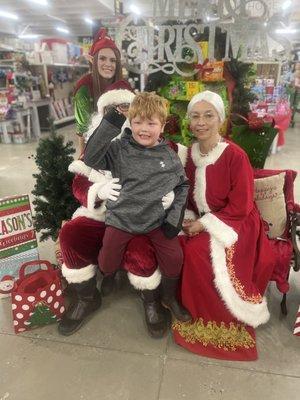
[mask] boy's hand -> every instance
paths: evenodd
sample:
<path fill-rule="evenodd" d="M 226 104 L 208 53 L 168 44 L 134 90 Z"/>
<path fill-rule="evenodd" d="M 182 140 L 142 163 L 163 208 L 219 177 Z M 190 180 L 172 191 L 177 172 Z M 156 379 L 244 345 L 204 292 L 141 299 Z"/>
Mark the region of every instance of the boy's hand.
<path fill-rule="evenodd" d="M 162 203 L 164 210 L 165 210 L 169 209 L 175 198 L 174 191 L 172 191 L 166 194 L 166 195 L 162 197 Z"/>
<path fill-rule="evenodd" d="M 113 178 L 109 181 L 108 181 L 102 185 L 98 191 L 98 198 L 101 200 L 108 200 L 116 201 L 120 195 L 120 191 L 122 187 L 118 182 L 119 182 L 119 178 Z"/>

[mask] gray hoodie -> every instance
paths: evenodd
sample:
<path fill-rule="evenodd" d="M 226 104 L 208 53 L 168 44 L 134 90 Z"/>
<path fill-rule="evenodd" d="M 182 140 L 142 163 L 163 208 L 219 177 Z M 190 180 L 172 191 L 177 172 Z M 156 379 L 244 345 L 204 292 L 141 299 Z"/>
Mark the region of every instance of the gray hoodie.
<path fill-rule="evenodd" d="M 106 224 L 131 233 L 142 234 L 161 226 L 166 236 L 170 238 L 175 236 L 180 232 L 189 185 L 182 165 L 178 156 L 168 145 L 164 139 L 156 146 L 148 148 L 140 145 L 134 140 L 130 129 L 126 128 L 124 133 L 120 139 L 112 140 L 119 134 L 125 118 L 115 110 L 111 110 L 104 118 L 89 140 L 85 149 L 84 162 L 94 169 L 111 170 L 113 178 L 118 177 L 122 186 L 119 197 L 116 201 L 107 200 Z M 171 207 L 165 211 L 162 205 L 162 197 L 173 190 L 175 197 Z"/>

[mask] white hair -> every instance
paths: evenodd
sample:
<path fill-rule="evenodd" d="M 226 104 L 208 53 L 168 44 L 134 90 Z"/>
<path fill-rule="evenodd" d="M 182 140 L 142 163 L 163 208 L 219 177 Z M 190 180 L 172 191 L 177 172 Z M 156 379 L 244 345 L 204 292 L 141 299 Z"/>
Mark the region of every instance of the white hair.
<path fill-rule="evenodd" d="M 211 104 L 216 110 L 219 116 L 221 122 L 222 124 L 225 120 L 225 110 L 224 103 L 221 97 L 217 93 L 210 91 L 206 90 L 206 91 L 201 92 L 193 96 L 188 105 L 187 110 L 187 112 L 188 116 L 191 112 L 195 104 L 201 101 L 205 101 Z"/>

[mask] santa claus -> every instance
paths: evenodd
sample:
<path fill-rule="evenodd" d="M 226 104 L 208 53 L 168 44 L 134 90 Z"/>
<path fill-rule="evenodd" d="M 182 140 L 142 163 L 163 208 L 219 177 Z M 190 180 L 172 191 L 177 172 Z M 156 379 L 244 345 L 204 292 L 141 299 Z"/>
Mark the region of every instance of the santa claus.
<path fill-rule="evenodd" d="M 100 293 L 98 289 L 96 280 L 97 260 L 105 230 L 105 203 L 107 199 L 116 199 L 121 188 L 117 178 L 113 179 L 109 171 L 97 171 L 90 168 L 80 159 L 75 161 L 69 166 L 69 170 L 75 174 L 72 187 L 74 195 L 81 205 L 75 212 L 71 220 L 62 227 L 59 238 L 64 262 L 62 268 L 63 275 L 75 294 L 75 298 L 68 308 L 59 324 L 59 332 L 64 335 L 71 335 L 79 329 L 89 315 L 101 307 L 101 294 L 109 294 L 113 285 L 113 278 L 107 278 L 103 280 Z M 165 310 L 161 305 L 159 288 L 161 277 L 152 246 L 147 238 L 143 236 L 135 237 L 129 244 L 124 259 L 124 267 L 128 272 L 129 281 L 136 289 L 140 291 L 143 302 L 147 327 L 151 337 L 162 337 L 168 329 L 168 317 Z M 87 133 L 87 137 L 92 134 L 101 121 L 104 114 L 111 107 L 118 107 L 126 112 L 135 95 L 126 81 L 118 81 L 111 85 L 98 101 L 98 113 L 93 117 L 91 126 Z M 178 153 L 184 164 L 188 150 L 183 146 L 173 143 L 169 145 Z M 162 202 L 165 209 L 170 207 L 174 197 L 173 192 L 163 197 Z M 123 129 L 129 124 L 126 120 Z"/>

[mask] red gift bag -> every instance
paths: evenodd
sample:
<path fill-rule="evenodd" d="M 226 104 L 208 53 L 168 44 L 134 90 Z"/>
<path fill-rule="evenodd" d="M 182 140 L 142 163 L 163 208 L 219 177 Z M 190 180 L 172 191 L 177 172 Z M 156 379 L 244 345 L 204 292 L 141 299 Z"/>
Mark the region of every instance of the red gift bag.
<path fill-rule="evenodd" d="M 40 326 L 55 322 L 60 319 L 65 309 L 62 293 L 61 283 L 58 270 L 54 270 L 50 262 L 43 260 L 37 260 L 24 263 L 21 267 L 19 273 L 19 278 L 15 283 L 12 292 L 12 308 L 14 328 L 16 333 L 22 332 L 37 326 Z M 25 271 L 28 266 L 37 266 L 45 265 L 47 269 L 41 269 L 26 275 Z"/>

